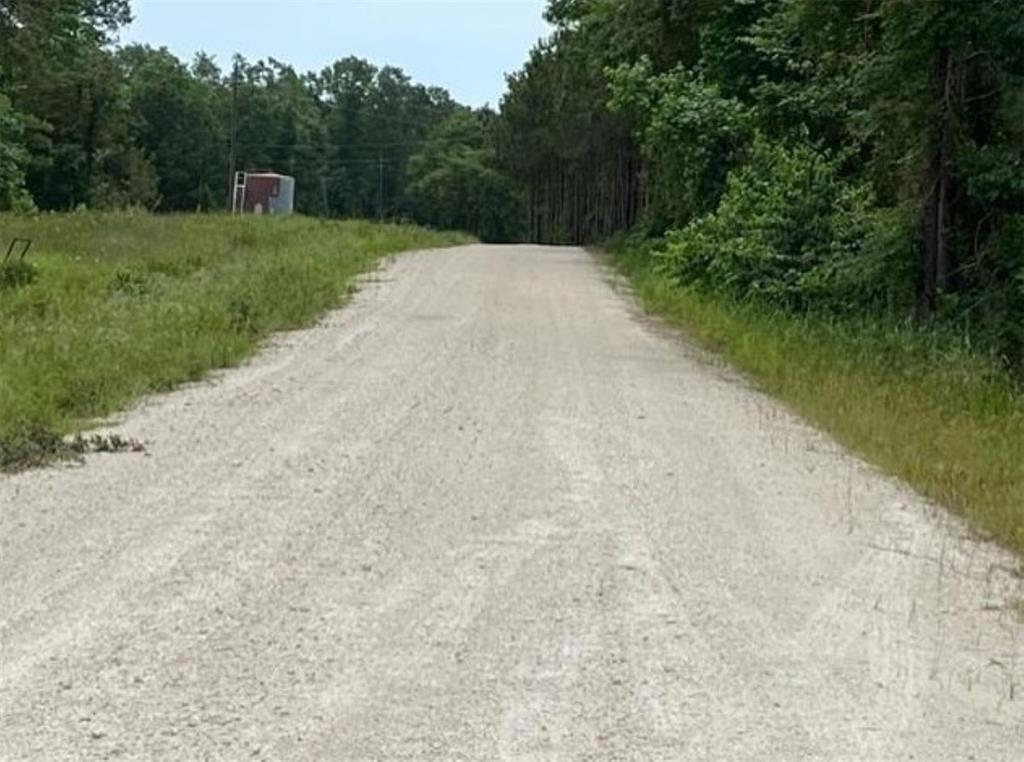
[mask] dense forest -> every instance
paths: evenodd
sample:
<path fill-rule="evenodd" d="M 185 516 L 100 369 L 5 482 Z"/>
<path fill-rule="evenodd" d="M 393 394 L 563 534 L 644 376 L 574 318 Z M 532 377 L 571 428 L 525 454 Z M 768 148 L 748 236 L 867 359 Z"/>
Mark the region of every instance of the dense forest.
<path fill-rule="evenodd" d="M 270 169 L 296 177 L 298 212 L 345 217 L 415 218 L 448 226 L 471 228 L 491 237 L 509 237 L 518 233 L 487 217 L 478 193 L 515 207 L 516 197 L 506 176 L 497 172 L 491 135 L 494 113 L 460 106 L 444 89 L 416 84 L 399 69 L 346 56 L 316 73 L 301 73 L 277 60 L 250 62 L 237 55 L 223 71 L 211 57 L 200 52 L 187 64 L 163 48 L 112 45 L 116 31 L 131 19 L 128 0 L 1 0 L 0 5 L 0 209 L 142 208 L 159 212 L 224 210 L 233 169 Z M 449 208 L 439 208 L 438 199 L 448 199 Z M 466 196 L 465 188 L 476 189 L 477 197 Z"/>
<path fill-rule="evenodd" d="M 553 243 L 597 243 L 622 233 L 676 282 L 728 298 L 759 301 L 796 314 L 887 317 L 950 327 L 1010 368 L 1024 364 L 1024 2 L 1009 0 L 550 0 L 546 13 L 555 30 L 511 77 L 499 113 L 460 106 L 443 90 L 413 83 L 399 70 L 345 57 L 318 73 L 299 73 L 277 60 L 250 62 L 236 56 L 225 71 L 203 53 L 187 64 L 163 49 L 112 46 L 112 34 L 130 18 L 127 0 L 4 0 L 0 5 L 0 209 L 142 207 L 156 211 L 223 210 L 231 168 L 270 168 L 296 176 L 298 209 L 306 214 L 400 218 L 471 230 L 486 240 L 530 240 Z"/>
<path fill-rule="evenodd" d="M 1024 2 L 1008 0 L 550 0 L 548 14 L 556 33 L 535 50 L 523 71 L 512 78 L 502 111 L 506 163 L 527 188 L 530 233 L 543 241 L 591 242 L 626 228 L 676 281 L 731 298 L 760 300 L 799 314 L 913 316 L 920 322 L 943 321 L 1019 369 L 1024 355 Z"/>

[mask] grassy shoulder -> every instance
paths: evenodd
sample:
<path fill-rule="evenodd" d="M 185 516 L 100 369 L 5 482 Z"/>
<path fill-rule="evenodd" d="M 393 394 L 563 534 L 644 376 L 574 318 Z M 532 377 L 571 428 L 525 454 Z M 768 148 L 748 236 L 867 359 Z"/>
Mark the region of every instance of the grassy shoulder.
<path fill-rule="evenodd" d="M 462 234 L 434 232 L 411 226 L 289 218 L 177 215 L 72 214 L 25 217 L 0 216 L 0 234 L 5 242 L 18 235 L 34 240 L 29 269 L 8 265 L 0 278 L 0 470 L 32 465 L 68 451 L 64 437 L 127 405 L 139 396 L 202 377 L 207 371 L 236 364 L 252 353 L 270 332 L 303 326 L 346 297 L 353 277 L 373 267 L 383 256 L 400 251 L 469 242 Z"/>
<path fill-rule="evenodd" d="M 617 265 L 630 279 L 640 304 L 732 362 L 768 393 L 779 398 L 803 417 L 831 433 L 838 441 L 914 487 L 918 492 L 963 515 L 979 532 L 1024 553 L 1024 391 L 1010 377 L 953 338 L 870 321 L 856 323 L 794 317 L 754 306 L 731 303 L 677 286 L 650 267 L 649 260 L 621 248 L 614 253 Z"/>

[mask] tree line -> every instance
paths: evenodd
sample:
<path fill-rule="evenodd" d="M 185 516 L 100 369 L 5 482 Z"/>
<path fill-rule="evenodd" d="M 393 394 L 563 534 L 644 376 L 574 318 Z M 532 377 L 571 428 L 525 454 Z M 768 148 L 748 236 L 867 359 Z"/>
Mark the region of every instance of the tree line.
<path fill-rule="evenodd" d="M 835 317 L 884 315 L 951 327 L 1013 367 L 1024 366 L 1024 2 L 1000 0 L 549 0 L 546 13 L 554 32 L 533 49 L 521 70 L 511 75 L 498 112 L 461 106 L 442 89 L 414 83 L 401 70 L 346 57 L 318 72 L 300 73 L 283 62 L 233 59 L 225 70 L 203 53 L 187 64 L 161 48 L 112 45 L 113 35 L 130 17 L 128 0 L 0 0 L 0 209 L 142 206 L 159 212 L 225 209 L 231 167 L 271 169 L 297 177 L 297 210 L 315 215 L 401 218 L 469 230 L 486 239 L 591 244 L 629 230 L 636 248 L 679 284 L 804 313 Z"/>
<path fill-rule="evenodd" d="M 531 237 L 557 243 L 595 241 L 627 228 L 654 263 L 679 283 L 744 300 L 754 299 L 796 312 L 843 316 L 888 315 L 925 324 L 941 323 L 1019 369 L 1024 361 L 1024 2 L 1005 0 L 549 0 L 547 16 L 556 29 L 551 38 L 535 48 L 522 71 L 510 79 L 499 136 L 506 168 L 525 186 Z"/>
<path fill-rule="evenodd" d="M 203 52 L 186 64 L 167 50 L 140 45 L 114 46 L 114 33 L 131 19 L 128 0 L 3 0 L 0 4 L 0 210 L 138 207 L 161 212 L 222 210 L 229 205 L 232 170 L 266 169 L 296 177 L 296 210 L 312 215 L 405 218 L 477 230 L 493 238 L 514 235 L 504 220 L 484 210 L 482 198 L 505 198 L 514 208 L 516 199 L 506 175 L 498 173 L 491 135 L 494 113 L 460 106 L 444 89 L 415 83 L 397 67 L 375 65 L 354 57 L 342 58 L 318 72 L 302 73 L 275 59 L 253 62 L 236 55 L 225 70 Z"/>

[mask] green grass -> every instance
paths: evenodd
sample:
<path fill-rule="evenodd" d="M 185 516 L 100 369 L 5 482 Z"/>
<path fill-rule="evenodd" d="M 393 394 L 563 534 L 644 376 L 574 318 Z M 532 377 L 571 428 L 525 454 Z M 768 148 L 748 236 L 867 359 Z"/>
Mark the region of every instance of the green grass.
<path fill-rule="evenodd" d="M 29 268 L 8 265 L 0 274 L 0 470 L 38 463 L 65 451 L 62 439 L 144 395 L 200 378 L 211 369 L 234 365 L 250 355 L 270 332 L 303 326 L 347 296 L 353 276 L 372 268 L 382 256 L 403 250 L 451 245 L 469 240 L 460 234 L 431 232 L 414 226 L 380 225 L 359 221 L 331 222 L 299 217 L 162 216 L 93 213 L 23 217 L 0 215 L 0 245 L 17 235 L 34 239 Z"/>
<path fill-rule="evenodd" d="M 785 402 L 792 409 L 886 471 L 903 479 L 920 493 L 966 517 L 974 529 L 1016 551 L 1024 553 L 1024 391 L 1008 374 L 951 335 L 868 320 L 837 322 L 782 314 L 756 305 L 740 305 L 676 286 L 649 267 L 649 259 L 621 250 L 615 256 L 645 310 L 662 317 L 745 372 L 761 389 Z"/>

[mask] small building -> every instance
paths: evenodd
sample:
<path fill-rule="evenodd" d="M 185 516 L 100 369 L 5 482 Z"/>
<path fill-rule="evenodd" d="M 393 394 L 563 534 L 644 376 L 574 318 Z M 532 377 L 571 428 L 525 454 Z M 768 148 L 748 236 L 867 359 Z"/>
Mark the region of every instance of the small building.
<path fill-rule="evenodd" d="M 294 208 L 294 194 L 295 182 L 293 177 L 269 172 L 236 172 L 232 211 L 238 213 L 267 214 L 279 215 L 292 213 Z"/>

